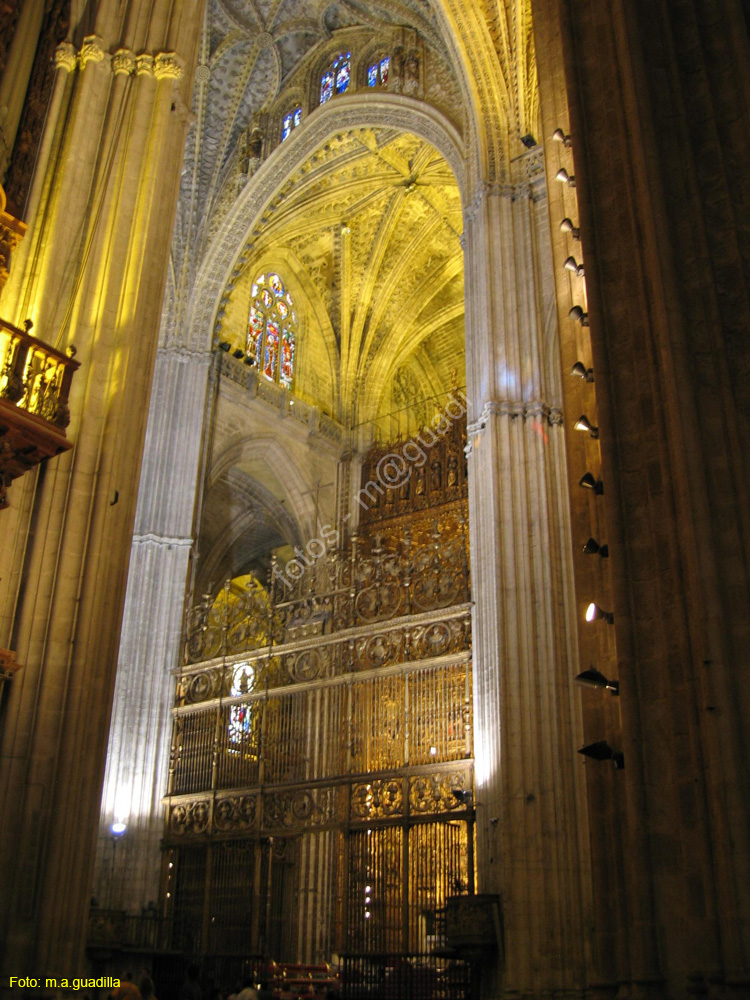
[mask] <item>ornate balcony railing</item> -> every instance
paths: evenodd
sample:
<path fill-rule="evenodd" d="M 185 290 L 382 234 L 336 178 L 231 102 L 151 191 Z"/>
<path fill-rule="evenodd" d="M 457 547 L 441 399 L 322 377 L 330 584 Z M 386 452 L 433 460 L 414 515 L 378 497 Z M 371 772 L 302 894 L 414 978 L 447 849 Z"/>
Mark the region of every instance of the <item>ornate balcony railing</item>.
<path fill-rule="evenodd" d="M 31 323 L 27 320 L 23 331 L 0 318 L 0 508 L 7 506 L 7 489 L 12 480 L 22 475 L 35 465 L 72 447 L 64 432 L 70 420 L 68 401 L 73 376 L 80 363 L 73 360 L 74 348 L 69 348 L 70 357 L 30 335 Z"/>

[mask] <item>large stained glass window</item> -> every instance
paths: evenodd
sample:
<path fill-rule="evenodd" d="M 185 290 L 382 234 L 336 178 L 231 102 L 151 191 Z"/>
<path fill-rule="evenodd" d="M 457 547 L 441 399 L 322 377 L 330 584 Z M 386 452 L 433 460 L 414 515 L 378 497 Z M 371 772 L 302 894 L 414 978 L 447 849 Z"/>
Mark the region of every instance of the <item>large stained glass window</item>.
<path fill-rule="evenodd" d="M 321 85 L 320 104 L 326 103 L 335 94 L 344 93 L 349 87 L 351 79 L 351 52 L 346 52 L 337 56 L 332 65 L 328 67 L 321 77 Z"/>
<path fill-rule="evenodd" d="M 263 375 L 287 388 L 291 387 L 293 377 L 297 318 L 292 297 L 278 274 L 271 272 L 258 275 L 251 289 L 251 303 L 246 350 L 253 363 Z"/>

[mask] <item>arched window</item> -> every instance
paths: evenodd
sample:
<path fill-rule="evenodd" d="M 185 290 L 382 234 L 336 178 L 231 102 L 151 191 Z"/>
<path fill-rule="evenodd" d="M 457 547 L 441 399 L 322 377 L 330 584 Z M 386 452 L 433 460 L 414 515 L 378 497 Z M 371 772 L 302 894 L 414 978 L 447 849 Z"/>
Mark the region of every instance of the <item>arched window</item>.
<path fill-rule="evenodd" d="M 286 139 L 295 127 L 296 128 L 300 124 L 302 116 L 302 108 L 300 106 L 285 115 L 282 122 L 282 142 Z"/>
<path fill-rule="evenodd" d="M 387 87 L 390 65 L 390 56 L 385 56 L 369 66 L 367 78 L 369 88 L 378 86 Z"/>
<path fill-rule="evenodd" d="M 252 729 L 252 705 L 248 703 L 231 705 L 228 728 L 229 739 L 231 744 L 238 744 L 246 741 L 250 738 Z M 252 689 L 254 681 L 254 669 L 249 662 L 240 662 L 233 669 L 230 695 L 235 697 L 248 694 Z"/>
<path fill-rule="evenodd" d="M 267 273 L 258 276 L 252 286 L 251 292 L 252 300 L 249 319 L 247 353 L 263 375 L 287 388 L 291 387 L 293 375 L 297 318 L 291 294 L 287 292 L 279 275 L 275 273 Z"/>
<path fill-rule="evenodd" d="M 351 76 L 351 52 L 346 52 L 337 56 L 330 67 L 323 73 L 321 80 L 320 103 L 325 103 L 336 94 L 344 93 L 349 87 Z"/>

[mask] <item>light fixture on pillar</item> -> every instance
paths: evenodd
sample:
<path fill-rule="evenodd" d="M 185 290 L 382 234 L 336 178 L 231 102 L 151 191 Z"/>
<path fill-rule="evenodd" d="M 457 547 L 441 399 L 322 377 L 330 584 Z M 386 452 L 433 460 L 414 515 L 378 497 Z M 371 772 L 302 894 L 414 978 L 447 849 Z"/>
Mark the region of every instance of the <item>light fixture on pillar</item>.
<path fill-rule="evenodd" d="M 122 822 L 115 822 L 111 824 L 110 829 L 111 833 L 114 838 L 121 838 L 125 833 L 127 829 L 127 825 Z"/>
<path fill-rule="evenodd" d="M 594 374 L 592 368 L 586 368 L 582 362 L 578 361 L 571 367 L 570 375 L 573 376 L 579 377 L 588 382 L 594 382 Z"/>
<path fill-rule="evenodd" d="M 520 138 L 521 143 L 523 144 L 525 148 L 530 149 L 537 147 L 537 142 L 535 138 L 532 134 L 528 134 L 521 137 Z"/>
<path fill-rule="evenodd" d="M 610 680 L 592 666 L 575 677 L 575 682 L 581 686 L 605 690 L 609 690 L 612 695 L 619 695 L 619 682 L 616 680 Z"/>
<path fill-rule="evenodd" d="M 471 789 L 455 788 L 451 789 L 453 795 L 457 801 L 464 805 L 473 805 L 473 795 Z"/>
<path fill-rule="evenodd" d="M 345 221 L 341 223 L 340 231 L 342 236 L 347 236 L 351 234 L 351 229 Z"/>
<path fill-rule="evenodd" d="M 602 482 L 595 479 L 595 478 L 590 472 L 586 472 L 579 481 L 579 487 L 589 490 L 593 490 L 597 494 L 601 495 L 604 491 Z"/>
<path fill-rule="evenodd" d="M 573 256 L 569 256 L 564 263 L 564 268 L 576 274 L 577 277 L 584 277 L 585 273 L 583 264 L 579 264 Z"/>
<path fill-rule="evenodd" d="M 578 430 L 588 432 L 593 439 L 598 439 L 599 435 L 598 427 L 592 426 L 585 415 L 581 415 L 575 423 L 574 427 Z"/>
<path fill-rule="evenodd" d="M 575 188 L 575 176 L 569 175 L 565 168 L 561 168 L 554 177 L 559 182 L 567 184 L 571 188 Z"/>
<path fill-rule="evenodd" d="M 589 326 L 588 314 L 578 305 L 574 305 L 569 312 L 569 318 L 580 323 L 581 326 Z"/>
<path fill-rule="evenodd" d="M 583 553 L 588 555 L 595 554 L 599 554 L 600 557 L 604 558 L 608 558 L 608 544 L 601 545 L 592 537 L 590 537 L 583 547 Z"/>
<path fill-rule="evenodd" d="M 624 755 L 620 752 L 613 750 L 605 740 L 600 740 L 593 743 L 586 745 L 578 750 L 579 753 L 593 760 L 611 760 L 617 769 L 624 769 Z"/>
<path fill-rule="evenodd" d="M 599 620 L 603 620 L 612 626 L 614 623 L 614 614 L 605 610 L 600 607 L 595 603 L 591 601 L 586 610 L 585 617 L 586 621 L 590 623 Z"/>
<path fill-rule="evenodd" d="M 552 136 L 553 141 L 559 142 L 566 147 L 572 147 L 572 137 L 568 134 L 566 134 L 562 128 L 557 128 L 554 132 Z"/>
<path fill-rule="evenodd" d="M 566 217 L 560 222 L 560 231 L 570 234 L 574 240 L 580 240 L 580 229 L 574 226 L 570 218 Z"/>

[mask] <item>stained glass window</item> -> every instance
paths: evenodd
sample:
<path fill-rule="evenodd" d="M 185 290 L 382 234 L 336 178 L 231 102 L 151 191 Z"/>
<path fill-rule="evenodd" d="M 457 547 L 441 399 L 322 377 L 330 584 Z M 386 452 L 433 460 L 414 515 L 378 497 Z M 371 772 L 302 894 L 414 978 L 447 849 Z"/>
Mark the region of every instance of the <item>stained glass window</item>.
<path fill-rule="evenodd" d="M 334 62 L 335 84 L 337 93 L 344 93 L 350 84 L 350 67 L 351 53 L 346 53 L 346 55 L 340 55 Z"/>
<path fill-rule="evenodd" d="M 325 103 L 333 96 L 334 90 L 334 73 L 328 70 L 323 76 L 321 82 L 321 104 Z"/>
<path fill-rule="evenodd" d="M 377 62 L 368 67 L 368 86 L 373 87 L 378 85 L 386 87 L 388 83 L 389 70 L 390 66 L 390 58 L 387 55 Z"/>
<path fill-rule="evenodd" d="M 251 733 L 252 721 L 252 704 L 239 704 L 231 706 L 228 729 L 230 742 L 234 744 L 241 743 L 248 739 Z M 250 663 L 243 662 L 237 664 L 233 671 L 231 690 L 231 696 L 235 697 L 248 694 L 252 689 L 254 681 L 254 670 Z"/>
<path fill-rule="evenodd" d="M 291 133 L 293 129 L 297 127 L 301 123 L 302 113 L 302 108 L 298 106 L 295 110 L 291 111 L 284 116 L 282 123 L 282 141 L 284 141 Z"/>
<path fill-rule="evenodd" d="M 349 88 L 351 77 L 351 52 L 346 52 L 337 56 L 330 67 L 324 72 L 321 78 L 321 90 L 320 103 L 323 104 L 336 94 L 344 93 Z"/>
<path fill-rule="evenodd" d="M 257 277 L 251 288 L 252 299 L 250 308 L 246 352 L 251 361 L 266 378 L 277 382 L 290 389 L 293 379 L 297 318 L 292 297 L 278 274 L 271 272 Z"/>

